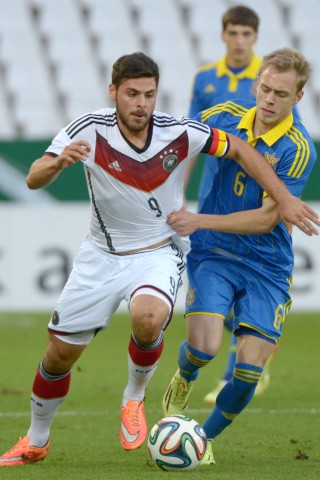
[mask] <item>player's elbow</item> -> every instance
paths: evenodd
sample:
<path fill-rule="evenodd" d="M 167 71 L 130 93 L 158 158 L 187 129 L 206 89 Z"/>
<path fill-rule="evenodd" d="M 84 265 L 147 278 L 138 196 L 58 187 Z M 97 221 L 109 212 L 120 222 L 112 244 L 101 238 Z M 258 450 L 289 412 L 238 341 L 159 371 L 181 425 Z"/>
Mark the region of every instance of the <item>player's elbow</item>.
<path fill-rule="evenodd" d="M 29 175 L 26 178 L 26 183 L 28 188 L 31 189 L 35 189 L 35 187 L 32 181 L 32 180 Z"/>
<path fill-rule="evenodd" d="M 26 182 L 27 186 L 30 190 L 34 190 L 42 188 L 48 184 L 50 182 L 46 182 L 41 178 L 40 178 L 36 175 L 30 174 L 30 172 L 26 178 Z"/>
<path fill-rule="evenodd" d="M 39 187 L 37 183 L 36 181 L 35 183 L 33 176 L 29 174 L 26 178 L 26 183 L 28 188 L 32 190 L 38 189 Z"/>

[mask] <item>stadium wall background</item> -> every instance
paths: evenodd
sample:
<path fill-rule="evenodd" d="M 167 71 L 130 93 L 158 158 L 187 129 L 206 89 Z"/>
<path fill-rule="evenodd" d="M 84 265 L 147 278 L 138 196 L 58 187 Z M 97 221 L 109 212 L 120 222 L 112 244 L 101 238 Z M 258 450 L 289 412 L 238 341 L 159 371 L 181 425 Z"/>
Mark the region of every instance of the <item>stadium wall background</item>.
<path fill-rule="evenodd" d="M 31 141 L 17 140 L 15 141 L 0 141 L 0 162 L 6 162 L 17 171 L 25 175 L 33 161 L 41 156 L 50 143 L 50 141 Z M 84 177 L 83 168 L 81 164 L 77 164 L 71 169 L 67 169 L 60 178 L 46 189 L 55 199 L 66 201 L 84 201 L 88 200 L 87 190 Z M 320 190 L 319 186 L 320 172 L 320 161 L 318 160 L 314 168 L 302 198 L 307 201 L 315 201 L 320 200 Z M 188 200 L 196 202 L 198 185 L 202 170 L 203 162 L 199 161 L 193 175 L 192 181 L 188 189 L 187 196 Z M 6 188 L 2 188 L 0 177 L 0 200 L 5 201 L 17 199 L 16 192 L 10 191 L 7 184 Z M 320 157 L 320 142 L 315 142 L 319 159 Z"/>

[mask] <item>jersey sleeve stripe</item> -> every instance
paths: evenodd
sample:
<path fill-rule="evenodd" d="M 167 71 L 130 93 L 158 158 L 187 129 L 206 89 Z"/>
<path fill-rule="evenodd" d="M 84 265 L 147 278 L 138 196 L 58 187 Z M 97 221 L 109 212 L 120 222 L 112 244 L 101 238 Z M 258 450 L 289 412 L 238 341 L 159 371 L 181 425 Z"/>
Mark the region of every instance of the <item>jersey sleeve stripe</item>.
<path fill-rule="evenodd" d="M 87 127 L 92 124 L 98 124 L 103 125 L 112 126 L 116 124 L 116 114 L 107 115 L 107 116 L 102 115 L 88 114 L 77 119 L 73 122 L 66 128 L 66 132 L 72 140 L 79 132 Z"/>
<path fill-rule="evenodd" d="M 218 104 L 202 112 L 201 119 L 203 121 L 205 121 L 213 115 L 221 113 L 222 111 L 230 113 L 235 116 L 241 116 L 241 117 L 249 110 L 233 102 L 228 102 L 226 103 Z"/>
<path fill-rule="evenodd" d="M 211 131 L 210 130 L 210 127 L 198 121 L 191 119 L 187 118 L 183 118 L 182 123 L 182 124 L 186 124 L 192 128 L 194 128 L 200 131 L 207 132 Z"/>
<path fill-rule="evenodd" d="M 170 126 L 175 126 L 188 125 L 189 127 L 197 129 L 197 130 L 209 133 L 209 127 L 195 120 L 185 117 L 181 117 L 181 119 L 178 119 L 174 117 L 162 116 L 157 113 L 158 114 L 154 114 L 154 124 L 158 127 L 162 128 Z"/>
<path fill-rule="evenodd" d="M 300 178 L 304 171 L 308 163 L 310 156 L 310 149 L 309 145 L 307 141 L 302 134 L 297 128 L 293 127 L 288 131 L 287 135 L 294 144 L 296 145 L 297 149 L 294 161 L 287 175 L 296 178 Z"/>

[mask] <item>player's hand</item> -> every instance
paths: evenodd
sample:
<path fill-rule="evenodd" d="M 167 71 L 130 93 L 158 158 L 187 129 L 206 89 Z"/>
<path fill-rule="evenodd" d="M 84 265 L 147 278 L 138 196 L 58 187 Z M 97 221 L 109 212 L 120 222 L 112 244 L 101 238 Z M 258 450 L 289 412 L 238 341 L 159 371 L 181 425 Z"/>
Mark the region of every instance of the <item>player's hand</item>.
<path fill-rule="evenodd" d="M 316 225 L 320 227 L 320 220 L 319 215 L 304 202 L 297 197 L 291 196 L 290 203 L 283 205 L 278 205 L 278 209 L 280 217 L 284 221 L 292 224 L 296 226 L 307 235 L 311 236 L 314 234 L 319 236 L 319 230 L 314 226 Z"/>
<path fill-rule="evenodd" d="M 91 148 L 89 143 L 85 141 L 79 140 L 68 145 L 64 149 L 60 155 L 56 157 L 56 164 L 58 171 L 69 167 L 77 162 L 81 160 L 86 160 L 89 156 Z"/>
<path fill-rule="evenodd" d="M 176 212 L 174 212 L 168 215 L 167 222 L 176 233 L 181 236 L 187 236 L 191 234 L 198 229 L 198 215 L 187 211 L 183 209 Z"/>

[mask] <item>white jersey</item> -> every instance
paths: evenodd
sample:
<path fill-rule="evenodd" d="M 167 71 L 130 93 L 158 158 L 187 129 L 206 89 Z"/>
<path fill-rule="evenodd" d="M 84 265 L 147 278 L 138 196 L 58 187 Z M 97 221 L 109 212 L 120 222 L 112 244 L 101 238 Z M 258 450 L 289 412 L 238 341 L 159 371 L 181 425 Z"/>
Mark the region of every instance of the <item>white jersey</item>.
<path fill-rule="evenodd" d="M 157 243 L 172 236 L 174 232 L 167 222 L 167 215 L 182 208 L 184 172 L 187 159 L 200 153 L 213 132 L 207 125 L 182 117 L 178 119 L 161 112 L 154 112 L 147 142 L 143 149 L 139 149 L 126 140 L 118 128 L 115 108 L 105 108 L 78 118 L 60 131 L 46 152 L 59 155 L 68 144 L 80 140 L 87 141 L 91 146 L 90 158 L 83 161 L 91 203 L 90 235 L 97 246 L 102 250 L 114 253 L 143 248 Z"/>

